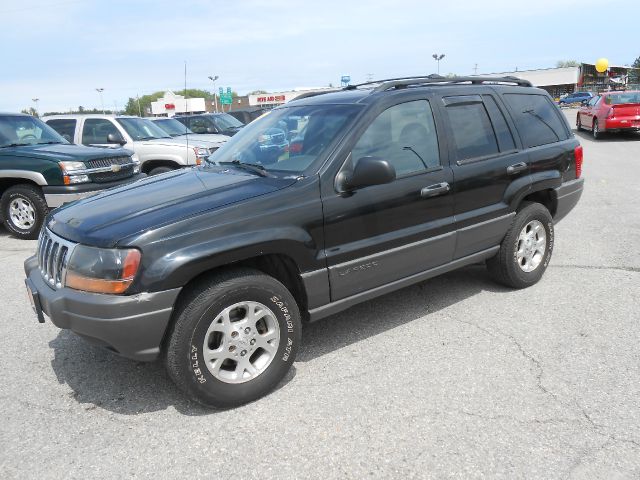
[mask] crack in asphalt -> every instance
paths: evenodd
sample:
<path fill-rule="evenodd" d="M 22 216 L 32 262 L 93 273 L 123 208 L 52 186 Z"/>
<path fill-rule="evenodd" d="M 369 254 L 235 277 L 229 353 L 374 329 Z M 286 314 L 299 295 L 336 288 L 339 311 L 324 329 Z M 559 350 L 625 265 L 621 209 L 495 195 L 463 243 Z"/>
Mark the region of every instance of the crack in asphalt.
<path fill-rule="evenodd" d="M 623 437 L 610 430 L 607 426 L 597 423 L 591 416 L 586 409 L 575 400 L 571 403 L 560 398 L 560 396 L 545 386 L 543 382 L 543 377 L 545 372 L 541 362 L 524 348 L 520 342 L 512 335 L 497 329 L 488 329 L 473 322 L 457 319 L 453 321 L 471 326 L 494 338 L 501 337 L 507 339 L 517 348 L 520 353 L 535 369 L 536 386 L 540 391 L 554 399 L 558 403 L 572 411 L 578 410 L 579 414 L 578 418 L 583 421 L 572 420 L 568 418 L 548 419 L 543 421 L 536 419 L 524 421 L 508 415 L 489 416 L 463 410 L 455 410 L 462 414 L 491 421 L 495 420 L 506 419 L 525 424 L 540 424 L 544 423 L 553 424 L 563 423 L 568 424 L 572 423 L 586 428 L 595 434 L 607 438 L 599 447 L 582 452 L 567 474 L 567 478 L 571 478 L 573 473 L 586 459 L 595 455 L 605 448 L 622 443 L 627 443 L 640 450 L 640 442 L 632 438 Z"/>
<path fill-rule="evenodd" d="M 640 267 L 625 267 L 607 266 L 585 265 L 566 265 L 553 265 L 549 267 L 554 268 L 571 268 L 591 270 L 607 270 L 622 271 L 629 272 L 640 273 Z"/>

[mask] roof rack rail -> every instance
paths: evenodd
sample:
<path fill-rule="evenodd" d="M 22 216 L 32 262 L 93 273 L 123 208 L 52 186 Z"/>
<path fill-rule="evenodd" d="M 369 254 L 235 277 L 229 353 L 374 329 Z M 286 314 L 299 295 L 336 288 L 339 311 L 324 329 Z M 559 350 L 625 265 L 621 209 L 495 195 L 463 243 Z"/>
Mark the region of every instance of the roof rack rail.
<path fill-rule="evenodd" d="M 447 77 L 436 74 L 432 74 L 427 76 L 421 76 L 394 78 L 367 82 L 355 85 L 348 85 L 344 90 L 351 90 L 368 85 L 378 85 L 372 89 L 375 92 L 385 91 L 394 88 L 404 88 L 415 85 L 425 85 L 429 84 L 440 85 L 450 85 L 464 83 L 470 83 L 474 85 L 489 83 L 502 83 L 515 84 L 519 86 L 529 87 L 533 86 L 530 81 L 511 76 L 497 77 L 471 76 Z"/>
<path fill-rule="evenodd" d="M 303 93 L 293 98 L 292 101 L 316 96 L 329 93 L 333 93 L 341 90 L 339 89 L 332 89 L 334 90 L 318 91 L 312 91 Z"/>

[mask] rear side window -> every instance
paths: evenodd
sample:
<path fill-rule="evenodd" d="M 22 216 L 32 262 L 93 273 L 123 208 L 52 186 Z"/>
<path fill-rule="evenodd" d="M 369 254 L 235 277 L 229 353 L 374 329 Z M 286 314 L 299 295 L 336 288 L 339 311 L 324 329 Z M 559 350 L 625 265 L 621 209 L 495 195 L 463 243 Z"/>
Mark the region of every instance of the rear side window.
<path fill-rule="evenodd" d="M 76 125 L 76 119 L 53 119 L 45 122 L 68 141 L 73 143 Z"/>
<path fill-rule="evenodd" d="M 548 97 L 542 95 L 530 94 L 505 94 L 504 99 L 511 108 L 513 114 L 516 127 L 522 139 L 524 146 L 528 148 L 552 143 L 568 139 L 568 135 L 557 108 Z"/>
<path fill-rule="evenodd" d="M 107 137 L 110 134 L 120 135 L 118 130 L 114 124 L 110 120 L 104 119 L 87 119 L 84 123 L 82 135 L 82 143 L 86 145 L 99 144 L 109 144 Z"/>
<path fill-rule="evenodd" d="M 486 108 L 491 117 L 495 134 L 498 140 L 499 148 L 501 152 L 515 150 L 515 145 L 512 133 L 507 124 L 504 116 L 493 97 L 489 95 L 483 95 L 482 97 Z"/>
<path fill-rule="evenodd" d="M 458 160 L 463 160 L 497 154 L 499 149 L 496 137 L 487 111 L 479 96 L 472 96 L 478 100 L 472 100 L 468 103 L 452 103 L 445 107 L 453 134 Z M 456 101 L 454 97 L 447 97 L 444 102 Z"/>

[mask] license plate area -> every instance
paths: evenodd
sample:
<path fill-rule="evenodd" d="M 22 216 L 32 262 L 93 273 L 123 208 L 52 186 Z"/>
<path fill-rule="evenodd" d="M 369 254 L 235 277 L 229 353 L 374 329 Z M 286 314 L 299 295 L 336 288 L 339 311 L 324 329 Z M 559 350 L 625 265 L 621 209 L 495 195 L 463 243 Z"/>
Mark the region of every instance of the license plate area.
<path fill-rule="evenodd" d="M 37 290 L 33 287 L 28 279 L 26 279 L 25 284 L 28 298 L 32 308 L 36 314 L 39 323 L 45 323 L 44 316 L 42 308 Z"/>

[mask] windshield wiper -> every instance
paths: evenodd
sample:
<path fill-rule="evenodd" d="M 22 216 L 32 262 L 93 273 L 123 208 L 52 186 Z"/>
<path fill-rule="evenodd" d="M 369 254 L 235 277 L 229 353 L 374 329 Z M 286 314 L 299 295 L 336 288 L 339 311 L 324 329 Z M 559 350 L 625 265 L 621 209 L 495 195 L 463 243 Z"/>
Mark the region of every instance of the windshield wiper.
<path fill-rule="evenodd" d="M 54 144 L 61 144 L 64 142 L 56 141 L 49 141 L 45 142 L 40 142 L 36 143 L 37 145 Z"/>
<path fill-rule="evenodd" d="M 11 143 L 13 144 L 3 145 L 0 147 L 4 148 L 21 146 L 25 146 L 32 145 L 31 143 Z"/>
<path fill-rule="evenodd" d="M 259 175 L 263 177 L 267 177 L 268 175 L 264 166 L 259 164 L 247 163 L 241 162 L 238 160 L 234 160 L 229 162 L 217 162 L 221 165 L 225 165 L 230 164 L 242 169 L 250 171 Z"/>

